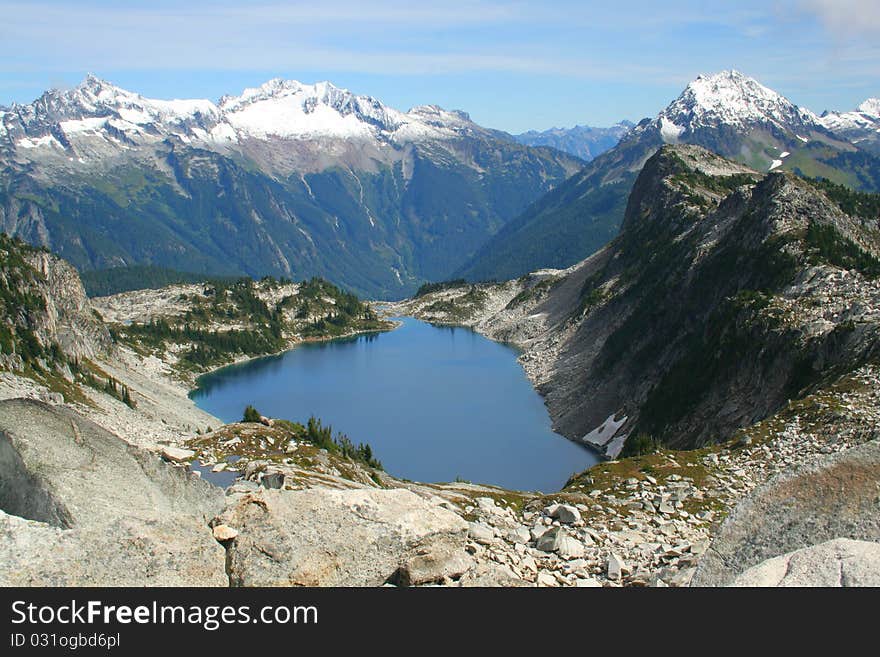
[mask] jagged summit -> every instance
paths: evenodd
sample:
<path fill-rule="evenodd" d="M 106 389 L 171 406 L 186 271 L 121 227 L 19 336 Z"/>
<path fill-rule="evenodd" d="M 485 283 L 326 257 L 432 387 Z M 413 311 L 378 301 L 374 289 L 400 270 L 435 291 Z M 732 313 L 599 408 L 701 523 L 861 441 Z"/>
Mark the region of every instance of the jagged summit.
<path fill-rule="evenodd" d="M 819 120 L 822 125 L 833 132 L 839 133 L 857 141 L 863 141 L 867 138 L 874 137 L 880 133 L 880 98 L 869 98 L 859 105 L 856 110 L 847 112 L 824 112 Z"/>
<path fill-rule="evenodd" d="M 465 113 L 426 104 L 404 112 L 326 81 L 311 84 L 277 78 L 218 100 L 161 100 L 146 98 L 90 74 L 79 86 L 45 93 L 32 103 L 0 111 L 0 170 L 9 171 L 0 203 L 0 226 L 37 244 L 51 244 L 83 269 L 147 263 L 187 271 L 302 277 L 322 275 L 372 298 L 398 296 L 415 290 L 423 280 L 442 280 L 479 244 L 519 211 L 577 171 L 583 163 L 567 154 L 521 147 L 506 134 L 476 125 Z M 118 239 L 121 217 L 135 229 L 131 239 Z"/>
<path fill-rule="evenodd" d="M 281 78 L 274 78 L 256 87 L 245 88 L 240 95 L 225 95 L 216 103 L 206 99 L 170 100 L 151 99 L 121 88 L 90 73 L 75 88 L 49 90 L 31 104 L 14 105 L 0 114 L 0 135 L 7 133 L 12 139 L 12 148 L 38 149 L 48 147 L 70 150 L 72 133 L 87 133 L 105 142 L 150 141 L 150 136 L 163 139 L 172 136 L 184 141 L 210 147 L 229 147 L 236 142 L 255 139 L 315 139 L 326 138 L 402 142 L 429 139 L 446 139 L 479 129 L 465 112 L 445 110 L 435 105 L 416 106 L 406 113 L 390 107 L 371 96 L 359 95 L 326 81 L 309 84 Z"/>
<path fill-rule="evenodd" d="M 686 133 L 702 128 L 724 125 L 742 128 L 760 125 L 773 125 L 786 129 L 806 129 L 816 125 L 816 117 L 812 112 L 798 107 L 783 96 L 736 70 L 728 70 L 712 75 L 700 75 L 687 86 L 680 96 L 661 112 L 652 123 L 661 129 L 665 142 L 673 142 Z"/>

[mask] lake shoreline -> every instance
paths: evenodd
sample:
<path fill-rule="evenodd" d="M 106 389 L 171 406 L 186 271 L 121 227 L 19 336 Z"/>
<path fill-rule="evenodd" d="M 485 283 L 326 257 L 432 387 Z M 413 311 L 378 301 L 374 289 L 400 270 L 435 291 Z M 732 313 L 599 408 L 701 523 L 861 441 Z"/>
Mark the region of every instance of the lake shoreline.
<path fill-rule="evenodd" d="M 199 377 L 199 384 L 189 396 L 198 407 L 227 421 L 235 421 L 248 403 L 267 416 L 301 421 L 310 416 L 322 418 L 357 442 L 368 442 L 389 470 L 414 481 L 477 481 L 515 490 L 560 490 L 569 478 L 602 460 L 594 449 L 553 432 L 546 404 L 517 361 L 519 351 L 515 346 L 492 340 L 467 327 L 433 326 L 416 318 L 399 316 L 392 331 L 371 332 L 394 340 L 360 341 L 361 334 L 311 342 L 328 348 L 301 350 L 295 349 L 222 367 Z M 448 329 L 465 328 L 467 339 L 447 338 Z"/>

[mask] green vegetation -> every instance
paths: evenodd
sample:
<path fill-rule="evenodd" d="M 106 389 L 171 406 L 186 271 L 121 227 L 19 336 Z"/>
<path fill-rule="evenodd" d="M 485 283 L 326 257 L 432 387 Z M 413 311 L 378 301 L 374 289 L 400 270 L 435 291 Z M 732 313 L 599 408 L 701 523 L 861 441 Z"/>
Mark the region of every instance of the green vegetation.
<path fill-rule="evenodd" d="M 418 289 L 415 295 L 416 298 L 424 296 L 431 293 L 457 287 L 462 287 L 467 285 L 467 281 L 460 278 L 453 280 L 423 284 Z"/>
<path fill-rule="evenodd" d="M 825 178 L 806 179 L 807 181 L 821 191 L 845 213 L 851 216 L 861 217 L 867 219 L 880 219 L 880 194 L 874 193 L 859 192 L 840 184 L 835 183 Z"/>
<path fill-rule="evenodd" d="M 549 149 L 529 149 L 505 139 L 468 139 L 467 162 L 435 152 L 419 152 L 406 172 L 402 164 L 373 162 L 368 171 L 339 166 L 286 178 L 263 171 L 251 160 L 178 145 L 173 149 L 160 145 L 162 168 L 136 157 L 100 173 L 68 176 L 62 185 L 46 183 L 41 175 L 11 176 L 0 194 L 1 207 L 20 207 L 21 216 L 36 217 L 60 255 L 82 271 L 100 269 L 119 263 L 145 264 L 176 271 L 210 272 L 222 275 L 286 275 L 297 279 L 320 276 L 368 298 L 400 298 L 414 293 L 419 281 L 448 279 L 478 245 L 552 187 L 564 181 L 580 165 L 576 159 Z M 172 281 L 157 272 L 152 285 Z M 101 292 L 119 291 L 111 282 Z"/>
<path fill-rule="evenodd" d="M 87 293 L 91 297 L 111 295 L 129 291 L 145 289 L 157 289 L 171 284 L 198 283 L 209 281 L 231 281 L 236 279 L 229 277 L 219 277 L 206 274 L 179 271 L 164 267 L 152 265 L 135 265 L 98 270 L 87 270 L 79 273 Z"/>
<path fill-rule="evenodd" d="M 542 268 L 566 268 L 594 253 L 616 236 L 622 222 L 627 202 L 636 174 L 629 172 L 622 174 L 617 182 L 602 181 L 601 157 L 588 165 L 588 170 L 597 172 L 592 175 L 576 174 L 531 205 L 521 214 L 502 227 L 495 236 L 485 243 L 469 261 L 455 273 L 471 280 L 494 279 L 509 280 Z"/>
<path fill-rule="evenodd" d="M 108 377 L 104 386 L 103 389 L 107 394 L 121 401 L 133 409 L 135 409 L 136 405 L 133 399 L 131 398 L 129 388 L 125 385 L 120 383 L 112 377 Z"/>
<path fill-rule="evenodd" d="M 384 470 L 381 462 L 375 458 L 371 446 L 366 443 L 354 444 L 347 435 L 340 432 L 334 438 L 331 426 L 324 426 L 321 420 L 311 416 L 305 425 L 284 420 L 276 420 L 275 424 L 289 430 L 297 440 L 306 441 L 332 454 L 340 455 L 375 469 Z"/>
<path fill-rule="evenodd" d="M 452 299 L 444 299 L 438 300 L 432 303 L 425 308 L 426 312 L 431 313 L 446 314 L 448 320 L 457 321 L 461 321 L 469 319 L 473 316 L 475 312 L 483 308 L 488 298 L 488 293 L 480 289 L 475 285 L 471 285 L 466 293 Z"/>
<path fill-rule="evenodd" d="M 257 411 L 255 407 L 251 405 L 247 405 L 244 410 L 242 422 L 247 423 L 261 423 L 261 414 Z"/>
<path fill-rule="evenodd" d="M 739 187 L 746 185 L 753 185 L 756 181 L 756 174 L 740 173 L 728 175 L 709 175 L 694 169 L 689 170 L 675 174 L 671 179 L 680 183 L 687 189 L 702 188 L 716 193 L 722 196 L 726 196 Z M 682 162 L 682 167 L 689 166 Z"/>
<path fill-rule="evenodd" d="M 334 337 L 355 331 L 383 330 L 387 325 L 378 319 L 374 311 L 354 295 L 318 278 L 303 282 L 295 294 L 285 296 L 275 304 L 269 304 L 259 296 L 261 289 L 273 288 L 291 282 L 267 277 L 257 281 L 248 278 L 213 281 L 202 295 L 192 295 L 184 299 L 192 305 L 180 319 L 154 319 L 147 323 L 113 327 L 114 335 L 120 339 L 144 347 L 164 350 L 169 342 L 189 346 L 179 355 L 182 363 L 198 368 L 205 368 L 226 362 L 236 355 L 256 356 L 278 352 L 288 345 L 287 337 L 294 332 L 306 338 L 321 338 Z M 238 325 L 242 328 L 218 329 L 228 324 Z"/>
<path fill-rule="evenodd" d="M 563 279 L 559 277 L 552 276 L 538 282 L 530 287 L 527 287 L 512 298 L 505 308 L 509 310 L 514 309 L 533 299 L 539 298 L 552 289 Z M 526 283 L 528 282 L 528 276 L 524 276 L 520 280 Z"/>
<path fill-rule="evenodd" d="M 38 286 L 45 282 L 44 277 L 25 260 L 25 255 L 38 251 L 18 240 L 0 233 L 0 317 L 0 352 L 10 355 L 14 354 L 20 357 L 23 364 L 42 370 L 41 362 L 53 362 L 61 359 L 61 354 L 57 344 L 43 345 L 34 331 L 38 317 L 46 311 L 46 301 L 38 292 Z"/>
<path fill-rule="evenodd" d="M 641 432 L 636 433 L 634 431 L 626 440 L 620 454 L 622 458 L 652 454 L 660 450 L 661 444 L 647 433 Z"/>
<path fill-rule="evenodd" d="M 812 262 L 821 261 L 849 270 L 854 270 L 870 278 L 875 278 L 880 275 L 880 259 L 863 249 L 856 243 L 842 235 L 834 226 L 828 224 L 810 223 L 805 236 L 805 243 L 808 250 L 808 257 Z"/>

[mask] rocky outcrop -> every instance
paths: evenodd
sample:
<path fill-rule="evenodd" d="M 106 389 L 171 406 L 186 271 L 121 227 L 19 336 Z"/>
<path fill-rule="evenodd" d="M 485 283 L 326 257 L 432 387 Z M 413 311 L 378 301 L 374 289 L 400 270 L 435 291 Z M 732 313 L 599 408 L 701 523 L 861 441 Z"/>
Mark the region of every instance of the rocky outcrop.
<path fill-rule="evenodd" d="M 722 586 L 730 584 L 744 571 L 768 559 L 838 538 L 847 538 L 863 541 L 880 542 L 880 487 L 880 442 L 875 441 L 832 455 L 818 457 L 809 464 L 775 477 L 741 501 L 725 522 L 699 565 L 692 582 L 696 586 Z"/>
<path fill-rule="evenodd" d="M 0 512 L 0 585 L 70 586 L 226 586 L 223 549 L 214 539 L 207 521 L 223 508 L 222 492 L 181 468 L 174 468 L 152 453 L 134 447 L 72 411 L 31 400 L 0 400 Z"/>
<path fill-rule="evenodd" d="M 43 295 L 45 302 L 45 315 L 39 319 L 40 328 L 47 341 L 57 343 L 63 352 L 71 356 L 92 358 L 107 351 L 111 344 L 109 331 L 102 321 L 94 312 L 78 273 L 69 263 L 47 252 L 34 250 L 27 253 L 24 259 L 46 280 Z"/>
<path fill-rule="evenodd" d="M 880 587 L 880 543 L 861 541 L 839 538 L 773 558 L 749 569 L 737 577 L 731 585 L 739 587 Z"/>
<path fill-rule="evenodd" d="M 467 524 L 458 515 L 429 502 L 408 490 L 346 490 L 313 489 L 300 491 L 266 490 L 243 495 L 213 522 L 233 528 L 239 533 L 228 546 L 227 561 L 230 583 L 235 586 L 377 586 L 386 583 L 409 585 L 423 584 L 460 576 L 473 565 L 465 551 Z"/>
<path fill-rule="evenodd" d="M 690 448 L 728 439 L 736 430 L 772 415 L 790 400 L 875 358 L 880 351 L 880 249 L 869 199 L 781 173 L 763 175 L 695 146 L 663 146 L 645 165 L 633 187 L 620 236 L 602 250 L 566 271 L 543 271 L 503 284 L 449 288 L 417 298 L 395 308 L 429 320 L 468 324 L 494 339 L 514 342 L 525 350 L 520 360 L 533 383 L 544 396 L 558 433 L 600 448 L 611 456 L 636 452 L 656 441 L 675 448 Z M 468 301 L 479 296 L 484 300 L 480 309 Z"/>
<path fill-rule="evenodd" d="M 107 351 L 111 344 L 110 333 L 99 317 L 94 314 L 77 273 L 69 264 L 45 251 L 35 249 L 0 233 L 0 369 L 23 371 L 27 367 L 35 367 L 41 370 L 61 370 L 69 381 L 72 377 L 66 359 L 92 358 Z"/>

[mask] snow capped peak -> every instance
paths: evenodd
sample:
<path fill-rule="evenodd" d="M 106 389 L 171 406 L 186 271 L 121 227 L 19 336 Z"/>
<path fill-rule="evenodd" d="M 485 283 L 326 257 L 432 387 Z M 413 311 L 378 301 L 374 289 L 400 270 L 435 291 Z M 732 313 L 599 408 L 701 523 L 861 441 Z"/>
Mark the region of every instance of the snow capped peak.
<path fill-rule="evenodd" d="M 858 109 L 861 113 L 880 118 L 880 98 L 869 98 L 859 105 Z"/>
<path fill-rule="evenodd" d="M 297 138 L 309 135 L 320 135 L 344 137 L 371 137 L 377 131 L 394 131 L 404 122 L 402 114 L 384 105 L 373 97 L 356 95 L 325 81 L 310 84 L 276 78 L 257 87 L 245 89 L 240 96 L 226 96 L 220 100 L 220 108 L 226 120 L 238 131 L 248 136 L 263 138 L 274 136 L 285 138 Z"/>
<path fill-rule="evenodd" d="M 736 70 L 726 70 L 712 75 L 700 75 L 688 84 L 680 96 L 661 112 L 651 125 L 659 129 L 664 140 L 673 143 L 697 129 L 707 127 L 713 128 L 723 125 L 739 128 L 746 128 L 759 125 L 780 127 L 789 130 L 807 130 L 816 124 L 817 119 L 812 112 L 799 108 L 783 96 Z"/>
<path fill-rule="evenodd" d="M 845 112 L 825 112 L 818 121 L 829 130 L 851 139 L 857 140 L 865 136 L 865 133 L 870 133 L 880 131 L 880 99 L 871 98 L 864 101 L 855 111 Z"/>
<path fill-rule="evenodd" d="M 217 104 L 207 100 L 163 100 L 146 98 L 89 73 L 78 86 L 64 90 L 51 90 L 29 105 L 14 106 L 2 119 L 6 138 L 35 153 L 46 145 L 66 150 L 70 156 L 82 151 L 131 148 L 171 138 L 209 148 L 234 149 L 252 141 L 333 139 L 399 144 L 435 139 L 447 139 L 479 129 L 464 112 L 445 110 L 436 106 L 417 107 L 405 113 L 389 107 L 371 96 L 359 95 L 326 81 L 306 84 L 296 80 L 274 78 L 258 86 L 244 89 L 240 95 L 224 95 Z"/>

